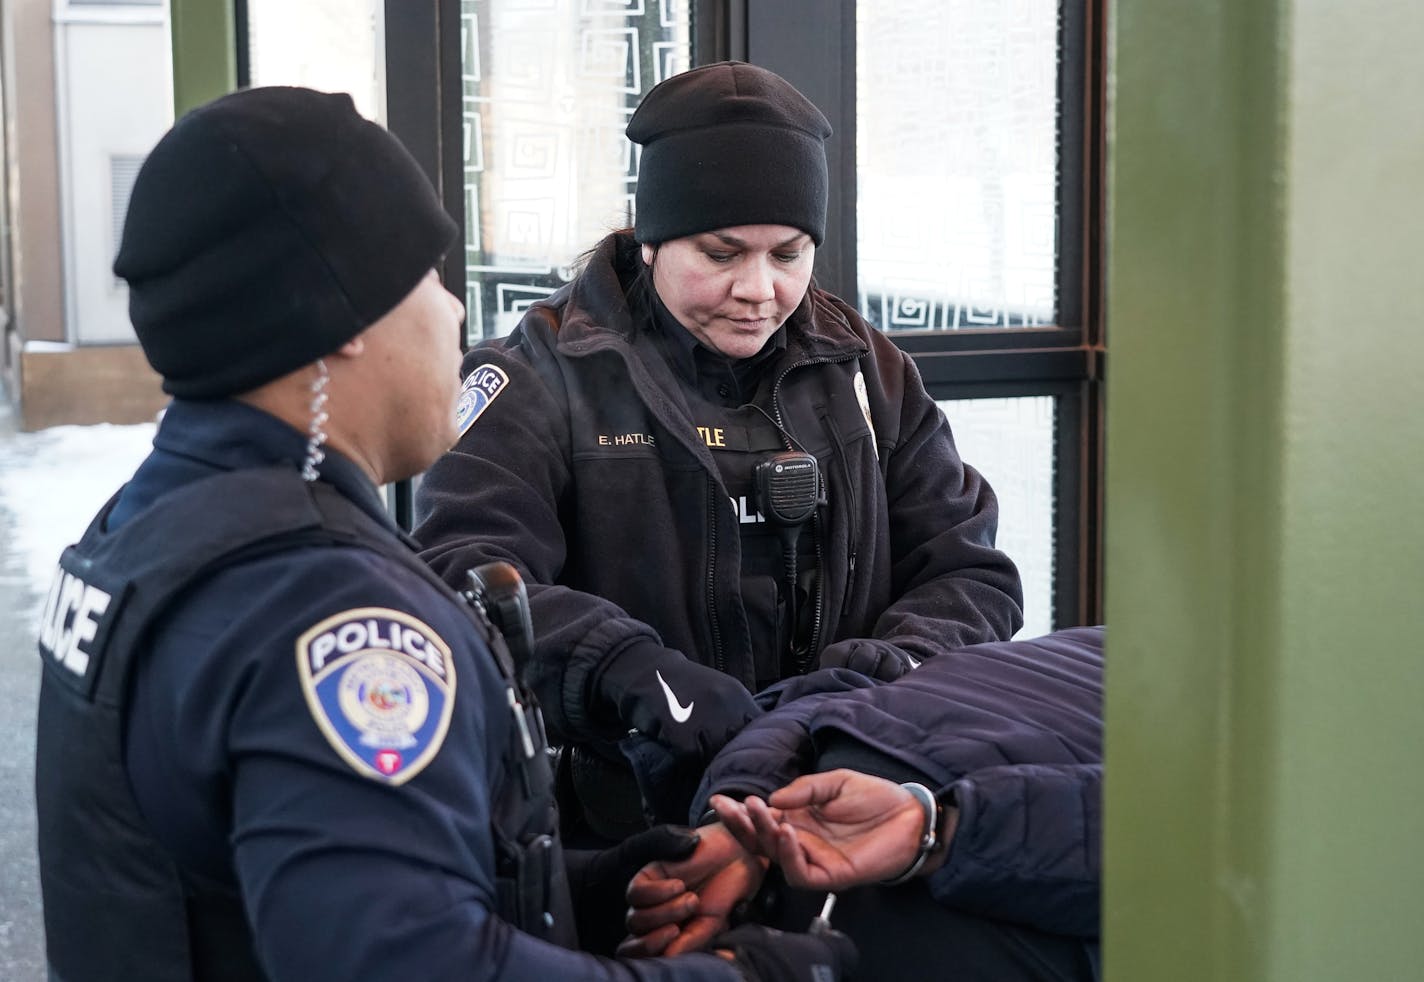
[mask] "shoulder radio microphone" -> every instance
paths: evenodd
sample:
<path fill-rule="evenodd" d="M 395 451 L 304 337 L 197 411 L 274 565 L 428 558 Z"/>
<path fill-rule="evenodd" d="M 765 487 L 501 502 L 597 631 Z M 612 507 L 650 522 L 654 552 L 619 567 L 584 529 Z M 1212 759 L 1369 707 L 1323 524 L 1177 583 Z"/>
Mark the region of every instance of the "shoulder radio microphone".
<path fill-rule="evenodd" d="M 777 526 L 781 543 L 785 576 L 785 595 L 792 650 L 796 648 L 796 627 L 799 623 L 797 589 L 798 542 L 803 525 L 814 516 L 817 507 L 826 503 L 817 459 L 812 454 L 797 450 L 788 450 L 772 454 L 755 465 L 753 472 L 753 491 L 756 508 L 767 521 Z"/>
<path fill-rule="evenodd" d="M 754 491 L 757 510 L 768 520 L 784 528 L 801 526 L 813 515 L 816 507 L 826 502 L 821 492 L 819 466 L 815 457 L 803 451 L 783 451 L 771 455 L 756 464 L 754 470 Z"/>

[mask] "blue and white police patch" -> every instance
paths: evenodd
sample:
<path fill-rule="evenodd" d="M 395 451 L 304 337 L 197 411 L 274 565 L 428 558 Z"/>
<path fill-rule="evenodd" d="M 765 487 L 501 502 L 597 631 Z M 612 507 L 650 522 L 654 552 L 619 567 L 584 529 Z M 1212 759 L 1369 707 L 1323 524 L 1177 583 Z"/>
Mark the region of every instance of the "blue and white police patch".
<path fill-rule="evenodd" d="M 395 610 L 371 607 L 349 610 L 323 620 L 301 635 L 295 649 L 303 691 L 315 721 L 333 748 L 358 773 L 396 786 L 410 780 L 428 765 L 443 744 L 452 714 L 456 686 L 455 671 L 449 648 L 432 629 L 414 617 Z"/>
<path fill-rule="evenodd" d="M 477 367 L 464 381 L 457 405 L 457 427 L 459 435 L 463 436 L 473 424 L 503 390 L 508 382 L 508 375 L 497 366 L 487 364 Z"/>

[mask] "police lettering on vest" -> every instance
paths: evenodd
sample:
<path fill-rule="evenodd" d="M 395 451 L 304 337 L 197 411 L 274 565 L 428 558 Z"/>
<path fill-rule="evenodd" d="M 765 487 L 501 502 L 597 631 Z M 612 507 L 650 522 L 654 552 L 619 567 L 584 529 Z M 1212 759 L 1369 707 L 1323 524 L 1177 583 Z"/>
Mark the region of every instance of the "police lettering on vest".
<path fill-rule="evenodd" d="M 733 495 L 730 499 L 734 512 L 740 524 L 750 524 L 763 523 L 767 521 L 747 495 Z"/>
<path fill-rule="evenodd" d="M 58 669 L 57 676 L 71 688 L 89 697 L 98 673 L 98 666 L 110 628 L 116 616 L 123 584 L 110 583 L 103 577 L 83 573 L 84 563 L 67 550 L 60 563 L 44 606 L 40 625 L 39 648 L 44 659 Z"/>
<path fill-rule="evenodd" d="M 57 572 L 43 613 L 40 643 L 45 652 L 58 663 L 77 675 L 84 676 L 88 667 L 91 653 L 87 645 L 95 639 L 99 618 L 105 613 L 111 600 L 110 595 L 60 568 Z"/>

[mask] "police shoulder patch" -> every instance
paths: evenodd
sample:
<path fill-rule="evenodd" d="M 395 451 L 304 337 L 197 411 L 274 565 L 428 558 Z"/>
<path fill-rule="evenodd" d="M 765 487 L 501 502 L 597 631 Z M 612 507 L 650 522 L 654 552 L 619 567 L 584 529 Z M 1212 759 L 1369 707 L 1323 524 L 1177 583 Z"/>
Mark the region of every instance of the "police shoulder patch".
<path fill-rule="evenodd" d="M 297 638 L 296 655 L 303 693 L 317 725 L 335 751 L 360 774 L 392 785 L 404 784 L 423 770 L 437 754 L 445 739 L 453 709 L 456 686 L 455 670 L 449 647 L 428 625 L 405 613 L 385 608 L 369 607 L 348 610 L 320 621 Z"/>
<path fill-rule="evenodd" d="M 486 364 L 476 368 L 464 380 L 457 405 L 457 427 L 459 435 L 463 436 L 479 417 L 508 384 L 508 375 L 500 368 L 494 365 Z"/>

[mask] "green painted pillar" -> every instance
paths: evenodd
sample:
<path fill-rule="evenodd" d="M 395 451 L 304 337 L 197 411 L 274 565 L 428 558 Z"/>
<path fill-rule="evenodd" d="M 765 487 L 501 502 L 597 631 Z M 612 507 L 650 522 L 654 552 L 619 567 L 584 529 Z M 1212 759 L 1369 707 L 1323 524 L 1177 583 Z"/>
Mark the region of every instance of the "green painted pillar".
<path fill-rule="evenodd" d="M 170 0 L 175 110 L 175 119 L 193 108 L 236 88 L 236 57 L 233 0 Z"/>
<path fill-rule="evenodd" d="M 1416 103 L 1424 87 L 1424 7 L 1408 0 L 1361 0 L 1345 6 L 1298 0 L 1159 2 L 1120 0 L 1112 5 L 1109 158 L 1108 562 L 1106 580 L 1109 633 L 1105 957 L 1109 982 L 1153 980 L 1309 982 L 1424 979 L 1424 493 L 1424 332 L 1411 322 L 1424 306 L 1424 129 Z"/>

